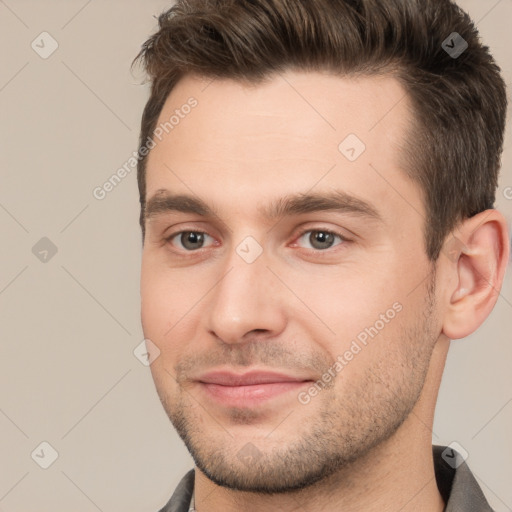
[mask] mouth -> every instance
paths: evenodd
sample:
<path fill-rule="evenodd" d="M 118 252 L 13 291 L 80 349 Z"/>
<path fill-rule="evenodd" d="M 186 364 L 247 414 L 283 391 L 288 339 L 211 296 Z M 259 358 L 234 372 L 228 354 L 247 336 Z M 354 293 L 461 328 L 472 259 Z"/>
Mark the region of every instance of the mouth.
<path fill-rule="evenodd" d="M 287 393 L 298 392 L 301 388 L 310 384 L 312 380 L 304 377 L 288 375 L 280 373 L 263 371 L 253 371 L 242 374 L 223 371 L 218 371 L 205 374 L 198 379 L 201 388 L 208 397 L 220 405 L 231 407 L 251 407 L 260 405 Z"/>

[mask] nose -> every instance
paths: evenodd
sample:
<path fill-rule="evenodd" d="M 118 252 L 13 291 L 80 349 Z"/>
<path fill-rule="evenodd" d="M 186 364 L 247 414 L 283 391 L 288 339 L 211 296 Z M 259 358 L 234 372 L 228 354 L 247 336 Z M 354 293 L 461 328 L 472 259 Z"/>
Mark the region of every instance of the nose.
<path fill-rule="evenodd" d="M 257 332 L 259 338 L 267 338 L 276 336 L 284 330 L 286 325 L 285 304 L 285 298 L 283 294 L 283 287 L 267 267 L 267 259 L 262 255 L 255 262 L 247 263 L 234 251 L 226 265 L 224 275 L 218 282 L 210 295 L 208 312 L 206 316 L 207 326 L 210 333 L 226 344 L 239 344 L 253 338 Z"/>

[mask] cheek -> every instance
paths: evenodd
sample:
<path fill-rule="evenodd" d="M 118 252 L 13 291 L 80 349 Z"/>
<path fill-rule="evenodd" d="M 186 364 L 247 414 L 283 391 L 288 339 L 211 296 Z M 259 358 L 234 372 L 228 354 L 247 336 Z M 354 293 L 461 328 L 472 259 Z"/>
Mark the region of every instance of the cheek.
<path fill-rule="evenodd" d="M 186 313 L 184 307 L 187 302 L 184 296 L 187 292 L 173 277 L 170 272 L 160 269 L 155 265 L 143 261 L 141 273 L 141 284 L 140 288 L 141 298 L 141 319 L 144 336 L 150 339 L 162 350 L 166 344 L 166 340 L 174 338 L 177 321 Z"/>
<path fill-rule="evenodd" d="M 143 260 L 141 271 L 141 320 L 144 337 L 149 339 L 160 349 L 160 356 L 151 366 L 154 371 L 161 371 L 165 368 L 174 375 L 174 363 L 180 358 L 183 353 L 190 349 L 190 342 L 195 339 L 197 327 L 200 323 L 201 306 L 198 302 L 205 292 L 199 285 L 204 276 L 195 276 L 188 272 L 170 269 L 161 264 L 156 264 L 149 259 Z"/>
<path fill-rule="evenodd" d="M 165 285 L 164 280 L 156 278 L 156 273 L 149 270 L 144 265 L 141 275 L 141 317 L 143 329 L 145 337 L 152 339 L 153 337 L 160 338 L 157 334 L 164 328 L 163 323 L 165 322 L 169 312 L 167 308 L 173 304 L 172 297 L 172 292 Z"/>
<path fill-rule="evenodd" d="M 141 271 L 140 291 L 141 295 L 141 313 L 144 324 L 150 329 L 157 327 L 164 328 L 164 324 L 176 320 L 180 313 L 184 314 L 185 307 L 189 302 L 188 297 L 193 295 L 197 284 L 183 278 L 183 273 L 169 268 L 158 256 L 149 253 L 143 256 Z"/>
<path fill-rule="evenodd" d="M 337 271 L 332 267 L 314 272 L 308 271 L 296 272 L 290 277 L 288 282 L 295 282 L 297 287 L 293 290 L 310 311 L 302 318 L 314 319 L 313 312 L 323 324 L 336 334 L 337 339 L 346 339 L 359 333 L 379 320 L 380 315 L 393 308 L 395 302 L 400 302 L 401 293 L 395 280 L 390 280 L 388 276 L 393 273 L 388 271 L 380 271 L 375 265 L 373 272 L 369 269 L 364 272 L 352 265 L 347 267 L 341 266 Z M 393 316 L 394 311 L 390 311 L 389 316 Z"/>

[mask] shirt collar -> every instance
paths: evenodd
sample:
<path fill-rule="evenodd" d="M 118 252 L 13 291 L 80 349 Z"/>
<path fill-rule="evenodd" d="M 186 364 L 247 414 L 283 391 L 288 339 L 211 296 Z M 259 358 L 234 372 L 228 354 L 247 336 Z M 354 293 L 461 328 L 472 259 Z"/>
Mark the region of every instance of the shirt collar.
<path fill-rule="evenodd" d="M 190 504 L 190 506 L 188 510 L 188 512 L 196 512 L 195 505 L 195 489 L 192 493 Z"/>
<path fill-rule="evenodd" d="M 433 451 L 434 467 L 436 480 L 439 491 L 446 505 L 444 512 L 493 512 L 475 478 L 461 455 L 449 447 L 433 445 Z M 180 485 L 180 489 L 175 492 L 176 498 L 183 498 L 188 494 L 192 497 L 184 503 L 188 503 L 188 508 L 164 508 L 160 512 L 175 511 L 195 512 L 194 470 L 191 470 L 184 478 Z"/>

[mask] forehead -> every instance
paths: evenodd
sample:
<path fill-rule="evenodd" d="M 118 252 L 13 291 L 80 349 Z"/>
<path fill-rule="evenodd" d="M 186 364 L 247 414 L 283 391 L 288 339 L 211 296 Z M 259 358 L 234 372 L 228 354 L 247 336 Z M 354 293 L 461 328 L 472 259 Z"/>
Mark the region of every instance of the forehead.
<path fill-rule="evenodd" d="M 168 97 L 157 123 L 161 136 L 153 138 L 156 145 L 147 159 L 147 199 L 164 187 L 176 193 L 192 193 L 219 206 L 229 196 L 231 205 L 249 209 L 252 201 L 260 206 L 264 198 L 276 200 L 284 194 L 340 189 L 390 210 L 389 216 L 401 216 L 412 206 L 422 211 L 419 189 L 405 176 L 402 146 L 409 129 L 411 116 L 408 96 L 397 80 L 389 76 L 341 77 L 319 72 L 289 72 L 273 77 L 261 84 L 251 85 L 224 79 L 207 79 L 189 76 L 182 79 Z"/>

